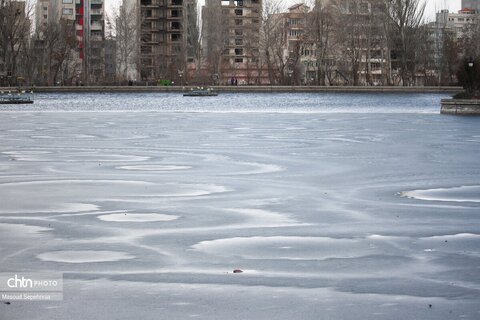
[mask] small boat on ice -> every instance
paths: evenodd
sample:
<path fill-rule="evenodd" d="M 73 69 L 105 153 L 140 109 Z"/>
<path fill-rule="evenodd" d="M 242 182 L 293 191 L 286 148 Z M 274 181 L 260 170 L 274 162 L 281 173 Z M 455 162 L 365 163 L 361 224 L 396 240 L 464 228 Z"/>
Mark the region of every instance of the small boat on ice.
<path fill-rule="evenodd" d="M 183 93 L 183 96 L 216 96 L 219 95 L 215 92 L 214 92 L 212 88 L 206 88 L 200 87 L 198 88 L 193 88 L 188 91 Z"/>
<path fill-rule="evenodd" d="M 30 104 L 34 102 L 33 93 L 33 91 L 28 92 L 24 91 L 10 92 L 12 91 L 5 92 L 1 91 L 0 94 L 0 104 Z"/>

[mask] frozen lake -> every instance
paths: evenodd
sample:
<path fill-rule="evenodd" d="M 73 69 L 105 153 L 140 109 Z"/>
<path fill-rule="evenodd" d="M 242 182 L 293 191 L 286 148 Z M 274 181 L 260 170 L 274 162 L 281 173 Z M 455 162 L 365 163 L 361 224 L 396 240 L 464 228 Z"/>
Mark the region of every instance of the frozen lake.
<path fill-rule="evenodd" d="M 0 319 L 336 319 L 480 319 L 480 118 L 439 115 L 441 94 L 224 94 L 211 98 L 183 97 L 179 94 L 144 93 L 140 94 L 38 94 L 34 106 L 0 106 L 0 271 L 52 271 L 64 273 L 64 301 L 0 303 Z"/>

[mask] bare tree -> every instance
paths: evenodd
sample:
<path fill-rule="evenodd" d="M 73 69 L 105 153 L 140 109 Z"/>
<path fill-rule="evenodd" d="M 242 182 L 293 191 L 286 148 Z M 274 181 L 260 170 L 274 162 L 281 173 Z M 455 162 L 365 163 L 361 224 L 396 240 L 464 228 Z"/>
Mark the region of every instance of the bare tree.
<path fill-rule="evenodd" d="M 64 35 L 63 32 L 67 31 L 62 24 L 56 21 L 50 21 L 47 25 L 43 30 L 44 38 L 43 42 L 43 46 L 45 53 L 46 64 L 45 68 L 47 81 L 47 85 L 51 86 L 56 83 L 58 73 L 62 63 L 65 57 L 66 46 L 67 40 L 63 39 Z"/>
<path fill-rule="evenodd" d="M 223 67 L 222 59 L 222 55 L 226 49 L 226 41 L 228 41 L 228 32 L 240 32 L 234 29 L 228 30 L 229 22 L 222 11 L 221 1 L 207 1 L 206 6 L 202 13 L 202 18 L 203 22 L 202 26 L 203 40 L 203 49 L 207 67 L 210 71 L 210 73 L 220 75 Z"/>
<path fill-rule="evenodd" d="M 17 68 L 19 60 L 19 54 L 25 49 L 25 45 L 30 37 L 31 25 L 31 19 L 33 12 L 33 5 L 25 1 L 5 0 L 0 0 L 0 58 L 4 63 L 4 70 L 0 70 L 11 76 L 11 79 L 16 79 L 17 75 Z M 17 81 L 13 80 L 10 84 Z"/>
<path fill-rule="evenodd" d="M 415 48 L 419 44 L 417 34 L 418 29 L 423 23 L 425 7 L 426 3 L 421 0 L 384 0 L 385 6 L 386 23 L 391 24 L 391 29 L 388 25 L 389 38 L 394 40 L 394 45 L 399 57 L 399 66 L 401 79 L 404 86 L 407 86 L 414 77 L 415 67 Z"/>
<path fill-rule="evenodd" d="M 274 84 L 278 77 L 279 70 L 276 68 L 275 57 L 276 48 L 279 44 L 279 40 L 284 37 L 284 30 L 285 25 L 281 13 L 283 6 L 283 1 L 267 0 L 263 0 L 262 25 L 260 42 L 260 46 L 267 68 L 268 76 L 270 84 Z"/>
<path fill-rule="evenodd" d="M 112 16 L 107 18 L 113 30 L 112 30 L 116 41 L 117 63 L 120 77 L 125 80 L 129 79 L 133 77 L 136 78 L 136 63 L 138 60 L 137 53 L 139 47 L 138 6 L 136 2 L 124 2 L 124 4 L 114 10 Z"/>
<path fill-rule="evenodd" d="M 317 75 L 316 77 L 317 85 L 326 85 L 326 78 L 332 79 L 329 76 L 329 56 L 335 49 L 335 45 L 333 37 L 334 27 L 337 10 L 336 6 L 332 2 L 334 1 L 324 0 L 315 0 L 313 8 L 310 17 L 311 20 L 309 24 L 311 37 L 316 49 L 316 55 Z"/>
<path fill-rule="evenodd" d="M 470 57 L 475 59 L 480 57 L 480 19 L 478 18 L 471 23 L 465 26 L 462 32 L 463 35 L 461 41 L 462 51 L 464 57 L 470 58 Z"/>

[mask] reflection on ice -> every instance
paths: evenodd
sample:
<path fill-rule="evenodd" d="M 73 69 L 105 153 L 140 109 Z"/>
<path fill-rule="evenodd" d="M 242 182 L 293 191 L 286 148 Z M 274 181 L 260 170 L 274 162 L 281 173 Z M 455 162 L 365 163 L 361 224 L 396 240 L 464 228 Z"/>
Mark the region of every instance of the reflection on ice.
<path fill-rule="evenodd" d="M 150 164 L 146 164 L 142 165 L 136 165 L 120 166 L 116 168 L 121 169 L 128 170 L 149 171 L 165 171 L 182 170 L 186 170 L 191 168 L 191 166 L 172 165 Z"/>

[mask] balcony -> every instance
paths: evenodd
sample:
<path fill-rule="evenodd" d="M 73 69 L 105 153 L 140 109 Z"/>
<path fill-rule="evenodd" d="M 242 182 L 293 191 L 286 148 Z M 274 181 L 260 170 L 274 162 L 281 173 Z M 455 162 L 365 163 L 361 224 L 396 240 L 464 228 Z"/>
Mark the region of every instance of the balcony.
<path fill-rule="evenodd" d="M 90 11 L 91 15 L 103 15 L 103 11 L 104 13 L 103 9 L 91 9 Z"/>
<path fill-rule="evenodd" d="M 90 29 L 93 30 L 103 30 L 103 25 L 101 23 L 97 22 L 92 22 L 91 25 Z"/>
<path fill-rule="evenodd" d="M 179 32 L 183 30 L 183 26 L 182 26 L 181 22 L 175 21 L 168 24 L 167 32 L 168 31 L 172 31 Z"/>
<path fill-rule="evenodd" d="M 170 19 L 181 19 L 183 16 L 183 11 L 178 9 L 174 9 L 172 10 L 168 10 L 167 14 L 167 18 Z"/>
<path fill-rule="evenodd" d="M 174 6 L 173 7 L 177 6 L 182 7 L 183 5 L 183 0 L 169 0 L 168 2 L 168 6 L 170 7 Z"/>

